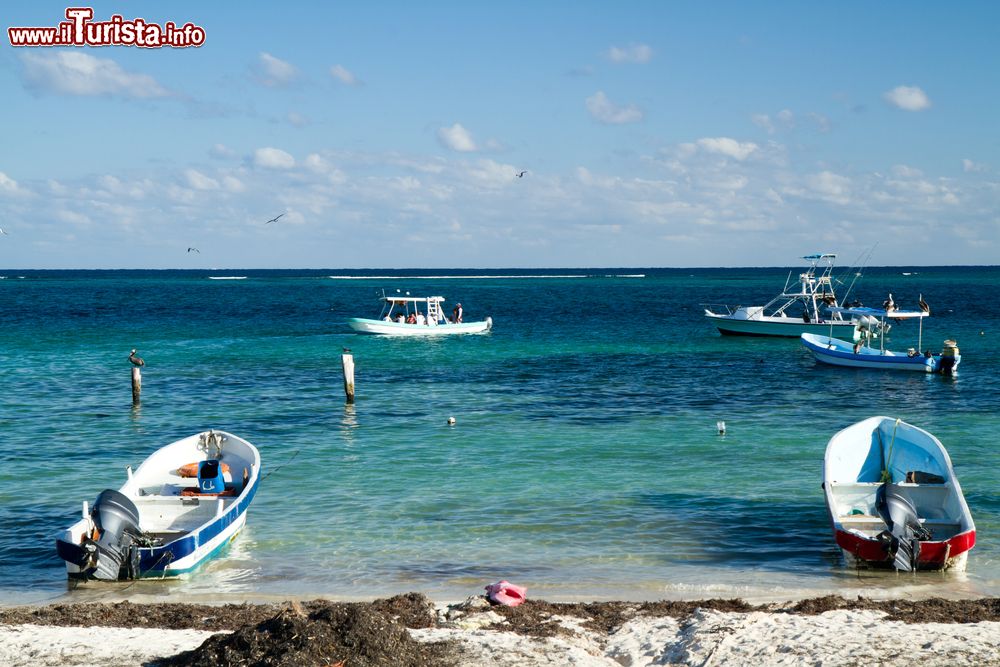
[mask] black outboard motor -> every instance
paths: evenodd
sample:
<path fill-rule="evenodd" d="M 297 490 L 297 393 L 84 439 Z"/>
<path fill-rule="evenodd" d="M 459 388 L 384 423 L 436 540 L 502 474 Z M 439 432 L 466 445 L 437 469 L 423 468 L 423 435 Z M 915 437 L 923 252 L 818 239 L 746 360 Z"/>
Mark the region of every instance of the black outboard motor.
<path fill-rule="evenodd" d="M 90 516 L 97 529 L 97 539 L 88 536 L 78 545 L 57 539 L 57 551 L 62 558 L 78 566 L 86 577 L 109 581 L 136 579 L 140 575 L 138 546 L 142 533 L 139 527 L 139 513 L 134 503 L 118 491 L 105 489 L 98 497 L 93 506 Z"/>
<path fill-rule="evenodd" d="M 876 494 L 876 507 L 880 516 L 886 523 L 888 529 L 879 536 L 885 542 L 889 552 L 894 557 L 893 566 L 897 571 L 916 571 L 920 552 L 920 541 L 930 539 L 931 535 L 920 523 L 917 511 L 912 502 L 901 493 L 899 486 L 888 482 L 879 487 Z"/>

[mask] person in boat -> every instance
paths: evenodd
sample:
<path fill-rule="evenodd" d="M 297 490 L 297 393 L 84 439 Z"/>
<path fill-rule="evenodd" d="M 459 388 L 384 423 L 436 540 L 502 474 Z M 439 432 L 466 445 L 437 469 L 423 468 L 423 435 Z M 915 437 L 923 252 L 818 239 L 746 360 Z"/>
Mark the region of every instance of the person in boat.
<path fill-rule="evenodd" d="M 452 321 L 455 323 L 462 323 L 463 309 L 461 303 L 457 303 L 453 310 L 453 314 Z"/>
<path fill-rule="evenodd" d="M 808 311 L 804 310 L 802 314 L 802 318 L 805 323 L 810 323 L 811 319 L 809 314 Z"/>
<path fill-rule="evenodd" d="M 418 325 L 423 325 L 426 323 L 424 314 L 422 313 L 417 313 L 415 319 L 415 323 Z"/>
<path fill-rule="evenodd" d="M 396 321 L 398 323 L 405 323 L 406 320 L 404 315 L 402 313 L 397 316 Z"/>
<path fill-rule="evenodd" d="M 918 356 L 919 354 L 913 347 L 909 348 L 908 347 L 907 356 L 912 358 Z"/>
<path fill-rule="evenodd" d="M 859 354 L 860 352 L 861 347 L 861 343 L 857 341 L 854 345 L 853 350 L 854 354 Z"/>
<path fill-rule="evenodd" d="M 415 314 L 412 313 L 407 317 L 406 322 L 408 324 L 415 324 L 417 323 L 417 319 Z"/>

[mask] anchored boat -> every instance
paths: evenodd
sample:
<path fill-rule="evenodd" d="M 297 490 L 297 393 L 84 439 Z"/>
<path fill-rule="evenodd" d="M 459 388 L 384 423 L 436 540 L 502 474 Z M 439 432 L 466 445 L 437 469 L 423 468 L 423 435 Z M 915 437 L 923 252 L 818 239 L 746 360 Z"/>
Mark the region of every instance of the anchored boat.
<path fill-rule="evenodd" d="M 134 471 L 128 466 L 126 483 L 118 490 L 109 489 L 100 493 L 91 509 L 84 500 L 82 517 L 56 540 L 57 553 L 65 561 L 69 577 L 110 581 L 175 576 L 189 572 L 217 554 L 235 537 L 245 524 L 249 506 L 256 492 L 260 477 L 260 456 L 256 447 L 244 439 L 226 432 L 210 430 L 169 444 L 153 453 Z"/>
<path fill-rule="evenodd" d="M 833 264 L 837 254 L 823 253 L 802 257 L 810 263 L 808 270 L 800 274 L 797 283 L 792 283 L 790 273 L 781 293 L 763 306 L 735 306 L 711 304 L 705 310 L 705 316 L 725 335 L 797 337 L 804 333 L 825 333 L 833 329 L 836 333 L 856 340 L 864 329 L 875 324 L 874 320 L 850 321 L 836 311 L 824 316 L 825 311 L 839 306 L 832 278 Z M 726 312 L 714 312 L 712 307 Z"/>
<path fill-rule="evenodd" d="M 446 317 L 443 307 L 444 297 L 439 296 L 419 297 L 403 296 L 399 295 L 387 296 L 383 294 L 379 300 L 384 304 L 378 319 L 352 318 L 346 322 L 352 329 L 360 333 L 400 336 L 435 336 L 453 334 L 483 333 L 492 330 L 493 319 L 489 317 L 482 321 L 463 322 L 461 303 L 457 303 L 450 318 Z"/>
<path fill-rule="evenodd" d="M 947 452 L 939 440 L 927 431 L 897 419 L 881 416 L 866 419 L 838 432 L 830 440 L 825 453 L 823 486 L 835 539 L 849 562 L 908 571 L 927 569 L 965 569 L 969 550 L 974 547 L 976 536 L 975 526 Z"/>
<path fill-rule="evenodd" d="M 836 308 L 833 309 L 855 317 L 879 318 L 880 326 L 885 326 L 885 318 L 898 320 L 917 319 L 919 323 L 917 346 L 904 351 L 886 350 L 884 337 L 880 338 L 879 346 L 875 348 L 870 337 L 865 336 L 864 341 L 853 343 L 835 338 L 832 333 L 825 335 L 806 333 L 801 334 L 801 341 L 817 360 L 826 364 L 859 368 L 912 371 L 930 373 L 955 374 L 961 361 L 961 355 L 957 344 L 953 339 L 945 340 L 941 353 L 920 352 L 922 345 L 922 320 L 929 315 L 929 311 L 908 311 L 867 308 Z"/>

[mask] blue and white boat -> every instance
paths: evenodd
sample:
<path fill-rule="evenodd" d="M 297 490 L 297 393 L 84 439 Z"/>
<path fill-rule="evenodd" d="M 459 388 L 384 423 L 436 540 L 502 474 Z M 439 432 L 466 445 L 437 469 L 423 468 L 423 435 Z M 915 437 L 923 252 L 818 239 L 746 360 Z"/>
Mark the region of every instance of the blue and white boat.
<path fill-rule="evenodd" d="M 118 491 L 109 489 L 100 493 L 92 508 L 84 500 L 82 517 L 56 539 L 57 553 L 65 561 L 69 578 L 112 581 L 181 575 L 192 571 L 219 553 L 242 529 L 260 480 L 260 456 L 256 447 L 244 439 L 226 432 L 209 430 L 169 444 L 154 452 L 134 471 L 127 466 L 127 481 Z"/>
<path fill-rule="evenodd" d="M 491 316 L 481 321 L 464 322 L 462 318 L 462 307 L 460 303 L 456 304 L 451 318 L 446 317 L 442 305 L 445 300 L 442 296 L 411 297 L 408 292 L 404 295 L 384 296 L 380 297 L 383 307 L 378 319 L 358 318 L 351 318 L 346 322 L 350 328 L 359 333 L 398 336 L 437 336 L 453 334 L 485 333 L 492 329 L 493 323 Z"/>
<path fill-rule="evenodd" d="M 879 347 L 874 347 L 870 337 L 855 343 L 835 338 L 831 335 L 820 335 L 812 333 L 801 333 L 801 341 L 819 362 L 846 367 L 912 371 L 930 373 L 955 374 L 962 358 L 955 340 L 945 340 L 942 353 L 920 352 L 922 345 L 922 320 L 929 315 L 928 311 L 904 311 L 860 307 L 834 309 L 855 317 L 867 316 L 879 319 L 884 328 L 886 317 L 896 320 L 917 319 L 920 323 L 917 347 L 902 351 L 886 350 L 884 337 L 879 338 Z"/>

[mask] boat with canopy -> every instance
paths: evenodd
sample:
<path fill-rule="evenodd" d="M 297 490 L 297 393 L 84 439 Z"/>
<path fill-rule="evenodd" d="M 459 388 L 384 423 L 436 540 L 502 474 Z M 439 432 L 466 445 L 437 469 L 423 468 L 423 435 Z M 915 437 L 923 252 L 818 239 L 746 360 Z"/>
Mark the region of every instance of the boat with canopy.
<path fill-rule="evenodd" d="M 383 291 L 383 295 L 379 300 L 384 304 L 378 319 L 351 318 L 346 322 L 350 328 L 359 333 L 399 336 L 438 336 L 442 335 L 484 333 L 492 329 L 493 322 L 490 316 L 481 321 L 462 322 L 462 303 L 457 303 L 450 318 L 446 316 L 443 307 L 445 300 L 443 296 L 411 297 L 409 293 L 386 296 Z"/>
<path fill-rule="evenodd" d="M 874 346 L 872 338 L 866 336 L 860 341 L 853 343 L 833 337 L 832 331 L 826 335 L 810 333 L 801 334 L 802 343 L 818 361 L 826 364 L 849 367 L 912 371 L 930 373 L 953 374 L 957 372 L 961 357 L 956 341 L 949 339 L 944 341 L 942 352 L 934 354 L 929 349 L 921 354 L 923 319 L 929 316 L 929 309 L 916 311 L 905 311 L 892 308 L 881 308 L 852 307 L 831 309 L 853 317 L 868 317 L 878 319 L 880 327 L 887 327 L 886 319 L 901 321 L 913 319 L 918 320 L 918 337 L 916 347 L 911 347 L 904 351 L 894 351 L 885 349 L 885 337 L 880 337 L 878 346 Z"/>
<path fill-rule="evenodd" d="M 798 275 L 798 282 L 793 282 L 790 271 L 782 292 L 762 306 L 733 306 L 708 303 L 704 313 L 723 335 L 797 337 L 804 333 L 823 333 L 833 329 L 840 336 L 858 339 L 864 329 L 877 323 L 873 320 L 852 320 L 843 317 L 842 313 L 834 310 L 841 305 L 834 288 L 833 267 L 837 255 L 833 253 L 818 253 L 802 257 L 809 263 L 808 269 Z M 851 290 L 850 286 L 845 294 L 845 299 Z"/>

